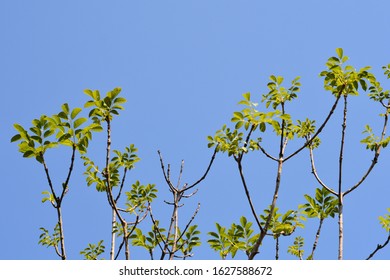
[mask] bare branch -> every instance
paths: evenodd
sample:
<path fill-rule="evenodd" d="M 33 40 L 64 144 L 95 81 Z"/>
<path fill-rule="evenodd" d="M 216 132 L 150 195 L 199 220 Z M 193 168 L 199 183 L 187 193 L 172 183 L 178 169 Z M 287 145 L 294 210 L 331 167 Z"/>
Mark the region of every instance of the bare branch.
<path fill-rule="evenodd" d="M 170 180 L 169 176 L 170 170 L 169 164 L 168 166 L 168 170 L 166 173 L 165 169 L 165 165 L 164 165 L 162 156 L 160 151 L 158 149 L 158 154 L 160 159 L 161 169 L 162 169 L 165 180 L 172 192 L 176 191 L 175 190 L 175 188 Z"/>
<path fill-rule="evenodd" d="M 387 109 L 389 109 L 390 108 L 390 104 L 387 105 L 385 104 L 384 103 L 382 100 L 380 102 L 383 107 Z"/>
<path fill-rule="evenodd" d="M 344 91 L 345 85 L 344 85 L 337 96 L 336 100 L 331 109 L 328 115 L 325 120 L 322 124 L 317 131 L 310 140 L 305 142 L 305 143 L 302 147 L 298 149 L 290 155 L 285 158 L 284 161 L 286 161 L 288 160 L 300 152 L 306 147 L 311 144 L 314 139 L 320 134 L 326 125 L 330 118 L 333 114 L 336 108 L 341 96 L 343 91 Z"/>
<path fill-rule="evenodd" d="M 42 161 L 44 168 L 48 183 L 52 193 L 55 198 L 56 202 L 55 206 L 52 202 L 52 204 L 55 208 L 59 207 L 56 194 L 54 188 L 54 187 L 52 183 L 51 177 L 49 173 L 49 170 L 44 158 L 43 153 L 42 156 Z"/>
<path fill-rule="evenodd" d="M 287 144 L 287 137 L 284 136 L 285 126 L 285 121 L 286 120 L 282 119 L 281 129 L 280 146 L 279 158 L 283 158 L 284 150 L 284 149 Z M 285 114 L 285 109 L 284 102 L 281 102 L 282 112 L 282 114 Z"/>
<path fill-rule="evenodd" d="M 366 258 L 366 260 L 370 260 L 378 251 L 382 249 L 389 244 L 390 240 L 390 232 L 389 235 L 387 239 L 382 245 L 378 244 L 376 249 Z"/>
<path fill-rule="evenodd" d="M 196 194 L 197 193 L 199 189 L 196 189 L 195 191 L 188 195 L 184 195 L 183 193 L 182 197 L 185 198 L 189 198 Z"/>
<path fill-rule="evenodd" d="M 264 155 L 273 160 L 277 162 L 278 160 L 278 159 L 267 153 L 265 149 L 258 143 L 257 144 L 259 148 L 263 153 Z"/>
<path fill-rule="evenodd" d="M 114 203 L 117 203 L 122 193 L 122 192 L 126 178 L 127 171 L 128 171 L 127 167 L 125 167 L 121 182 L 121 183 L 118 194 L 117 195 L 117 196 L 114 201 L 116 202 Z"/>
<path fill-rule="evenodd" d="M 183 173 L 184 165 L 184 160 L 182 160 L 179 174 L 178 179 L 177 185 L 177 189 L 181 188 L 180 187 L 181 178 Z"/>
<path fill-rule="evenodd" d="M 216 148 L 215 148 L 212 156 L 208 166 L 205 172 L 201 178 L 191 185 L 186 188 L 183 189 L 183 191 L 186 191 L 194 187 L 204 180 L 208 174 L 215 159 L 217 151 L 218 146 L 218 144 Z"/>
<path fill-rule="evenodd" d="M 68 186 L 73 169 L 74 165 L 75 157 L 76 148 L 75 143 L 72 147 L 72 152 L 70 164 L 68 174 L 66 179 L 63 185 L 62 193 L 61 194 L 60 200 L 61 202 L 63 198 L 67 191 Z"/>
<path fill-rule="evenodd" d="M 251 209 L 252 214 L 255 219 L 258 226 L 261 232 L 262 231 L 263 233 L 263 228 L 261 225 L 259 218 L 258 218 L 259 216 L 256 211 L 250 195 L 248 187 L 246 181 L 243 171 L 242 164 L 241 162 L 242 158 L 240 159 L 236 159 L 238 166 L 240 176 L 245 192 L 247 199 Z"/>
<path fill-rule="evenodd" d="M 312 173 L 315 177 L 319 184 L 331 193 L 336 196 L 338 195 L 336 191 L 335 191 L 331 188 L 326 185 L 320 178 L 317 172 L 314 161 L 314 156 L 312 147 L 310 147 L 310 157 L 312 169 Z"/>

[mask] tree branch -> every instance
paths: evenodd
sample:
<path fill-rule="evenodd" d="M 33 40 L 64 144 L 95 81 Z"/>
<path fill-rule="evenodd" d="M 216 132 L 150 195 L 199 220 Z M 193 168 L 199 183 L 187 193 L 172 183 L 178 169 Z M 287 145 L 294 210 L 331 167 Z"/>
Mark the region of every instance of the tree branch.
<path fill-rule="evenodd" d="M 312 143 L 312 142 L 322 131 L 326 125 L 330 118 L 333 114 L 336 108 L 343 91 L 344 91 L 345 87 L 345 85 L 344 85 L 337 96 L 336 100 L 331 109 L 328 115 L 325 120 L 317 131 L 310 140 L 305 142 L 305 143 L 302 147 L 298 149 L 290 155 L 285 158 L 284 161 L 286 161 L 288 160 L 300 152 L 305 148 Z"/>
<path fill-rule="evenodd" d="M 183 172 L 184 166 L 184 160 L 182 160 L 180 168 L 179 177 L 178 175 L 177 189 L 181 188 L 180 187 L 181 180 Z"/>
<path fill-rule="evenodd" d="M 123 176 L 122 177 L 121 184 L 119 190 L 119 191 L 116 198 L 115 198 L 114 202 L 117 203 L 122 193 L 123 187 L 124 187 L 124 183 L 126 179 L 126 175 L 128 170 L 127 167 L 125 167 Z"/>
<path fill-rule="evenodd" d="M 57 208 L 58 207 L 59 207 L 56 194 L 54 188 L 53 184 L 52 183 L 51 176 L 50 176 L 48 167 L 44 158 L 43 153 L 42 156 L 42 161 L 44 168 L 48 183 L 52 193 L 55 199 L 56 203 L 55 206 L 52 202 L 53 207 Z"/>
<path fill-rule="evenodd" d="M 329 187 L 320 179 L 315 166 L 314 159 L 314 155 L 312 147 L 310 145 L 310 159 L 311 161 L 312 173 L 315 177 L 319 184 L 331 193 L 336 196 L 338 195 L 336 191 Z"/>
<path fill-rule="evenodd" d="M 264 155 L 272 160 L 276 161 L 277 163 L 278 159 L 267 153 L 265 149 L 258 143 L 257 144 L 259 148 L 263 153 Z"/>
<path fill-rule="evenodd" d="M 378 251 L 382 249 L 389 244 L 390 240 L 390 232 L 389 235 L 387 239 L 382 245 L 378 244 L 376 249 L 366 258 L 366 260 L 370 260 Z"/>
<path fill-rule="evenodd" d="M 172 192 L 174 192 L 176 190 L 169 178 L 165 170 L 165 167 L 162 156 L 160 151 L 158 149 L 158 154 L 160 159 L 161 169 L 162 169 L 165 180 L 169 187 Z M 168 168 L 168 172 L 169 174 L 169 170 Z"/>
<path fill-rule="evenodd" d="M 194 213 L 189 221 L 183 231 L 179 237 L 177 241 L 181 240 L 184 235 L 195 218 L 195 217 L 198 213 L 200 209 L 200 203 L 198 203 L 198 205 Z M 177 249 L 174 253 L 178 251 L 184 246 L 184 241 Z"/>
<path fill-rule="evenodd" d="M 264 230 L 262 226 L 258 217 L 259 217 L 256 211 L 250 195 L 248 187 L 246 181 L 243 171 L 242 164 L 242 157 L 240 158 L 236 158 L 235 156 L 236 162 L 237 162 L 240 176 L 244 189 L 249 205 L 253 216 L 261 232 L 265 231 Z"/>
<path fill-rule="evenodd" d="M 212 156 L 208 166 L 205 172 L 201 178 L 191 185 L 183 189 L 183 191 L 186 191 L 194 187 L 204 180 L 207 176 L 215 159 L 217 151 L 218 144 L 215 149 Z"/>
<path fill-rule="evenodd" d="M 63 189 L 61 195 L 60 200 L 62 203 L 62 200 L 67 191 L 68 187 L 68 186 L 73 169 L 74 165 L 75 157 L 76 148 L 75 143 L 72 147 L 72 153 L 71 158 L 70 165 L 67 177 L 63 185 Z"/>

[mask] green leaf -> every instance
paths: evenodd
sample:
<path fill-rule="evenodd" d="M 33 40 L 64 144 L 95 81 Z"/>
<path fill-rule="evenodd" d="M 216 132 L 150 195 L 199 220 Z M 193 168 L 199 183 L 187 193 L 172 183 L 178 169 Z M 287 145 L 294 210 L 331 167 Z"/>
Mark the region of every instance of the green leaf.
<path fill-rule="evenodd" d="M 53 129 L 45 131 L 44 136 L 44 138 L 46 138 L 54 134 L 55 132 L 55 130 L 51 130 Z"/>
<path fill-rule="evenodd" d="M 42 194 L 47 196 L 43 197 L 45 198 L 42 198 L 42 203 L 46 202 L 47 201 L 54 202 L 54 198 L 53 194 L 52 194 L 48 191 L 43 191 Z"/>
<path fill-rule="evenodd" d="M 244 124 L 244 122 L 242 121 L 238 121 L 235 126 L 235 129 L 237 129 L 241 128 Z"/>
<path fill-rule="evenodd" d="M 67 113 L 63 112 L 59 112 L 61 113 L 58 113 L 58 117 L 59 117 L 66 120 L 68 119 L 68 117 Z"/>
<path fill-rule="evenodd" d="M 250 92 L 246 92 L 248 93 L 243 94 L 243 96 L 246 101 L 250 101 L 251 96 Z"/>
<path fill-rule="evenodd" d="M 279 84 L 279 85 L 283 83 L 284 78 L 282 76 L 278 76 L 276 80 L 277 84 Z"/>
<path fill-rule="evenodd" d="M 98 90 L 94 90 L 92 93 L 92 98 L 93 96 L 94 100 L 98 100 L 96 101 L 100 100 L 100 92 Z"/>
<path fill-rule="evenodd" d="M 95 101 L 91 100 L 89 101 L 87 101 L 84 105 L 85 108 L 91 107 L 95 105 Z"/>
<path fill-rule="evenodd" d="M 127 102 L 127 100 L 126 99 L 122 97 L 119 97 L 115 99 L 114 102 L 114 103 L 119 104 Z"/>
<path fill-rule="evenodd" d="M 35 154 L 35 152 L 31 150 L 27 150 L 29 151 L 24 152 L 23 157 L 28 158 L 33 157 Z"/>
<path fill-rule="evenodd" d="M 20 140 L 22 138 L 20 134 L 17 134 L 13 136 L 10 141 L 13 142 Z"/>
<path fill-rule="evenodd" d="M 343 49 L 341 48 L 337 48 L 336 51 L 337 54 L 340 59 L 343 57 Z"/>
<path fill-rule="evenodd" d="M 362 79 L 360 80 L 359 81 L 361 85 L 363 90 L 366 91 L 367 89 L 367 84 L 365 80 Z"/>
<path fill-rule="evenodd" d="M 74 121 L 74 128 L 77 128 L 81 125 L 87 121 L 87 118 L 80 118 Z"/>
<path fill-rule="evenodd" d="M 18 124 L 14 124 L 14 128 L 22 135 L 22 134 L 26 134 L 26 132 L 24 128 L 20 125 Z"/>
<path fill-rule="evenodd" d="M 72 120 L 83 110 L 80 108 L 74 108 L 71 113 L 71 118 Z"/>
<path fill-rule="evenodd" d="M 93 94 L 92 90 L 88 89 L 86 89 L 85 88 L 84 93 L 93 98 Z"/>
<path fill-rule="evenodd" d="M 61 107 L 63 111 L 65 114 L 69 114 L 69 105 L 66 103 L 64 103 Z"/>
<path fill-rule="evenodd" d="M 108 96 L 107 96 L 103 99 L 105 104 L 109 107 L 111 107 L 112 101 L 112 99 Z"/>

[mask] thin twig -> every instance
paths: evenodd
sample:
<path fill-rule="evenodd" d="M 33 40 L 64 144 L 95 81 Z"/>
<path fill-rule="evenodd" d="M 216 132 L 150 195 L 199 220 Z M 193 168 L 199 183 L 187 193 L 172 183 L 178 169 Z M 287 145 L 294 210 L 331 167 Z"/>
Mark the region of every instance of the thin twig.
<path fill-rule="evenodd" d="M 188 195 L 184 195 L 183 193 L 182 197 L 185 198 L 189 198 L 196 194 L 197 193 L 199 189 L 196 189 L 195 191 Z"/>
<path fill-rule="evenodd" d="M 165 180 L 169 187 L 172 192 L 176 191 L 175 190 L 175 188 L 171 182 L 165 170 L 165 167 L 162 156 L 160 151 L 158 149 L 158 154 L 160 159 L 161 169 L 162 169 Z M 168 168 L 168 175 L 169 173 L 169 166 Z"/>
<path fill-rule="evenodd" d="M 336 108 L 343 91 L 344 91 L 345 87 L 345 84 L 341 89 L 337 96 L 336 100 L 331 109 L 328 115 L 325 120 L 317 131 L 310 140 L 305 142 L 305 143 L 302 147 L 298 149 L 294 152 L 285 158 L 284 161 L 286 161 L 288 160 L 300 152 L 309 145 L 310 145 L 315 138 L 319 135 L 326 125 L 330 118 L 333 114 Z"/>
<path fill-rule="evenodd" d="M 217 152 L 218 144 L 215 149 L 212 156 L 208 166 L 205 172 L 201 178 L 191 185 L 183 189 L 183 191 L 186 191 L 194 187 L 204 180 L 207 176 L 215 159 Z"/>
<path fill-rule="evenodd" d="M 66 179 L 63 185 L 62 193 L 61 194 L 60 200 L 62 203 L 62 200 L 67 191 L 68 187 L 68 186 L 73 169 L 74 165 L 75 157 L 76 148 L 75 143 L 72 147 L 72 152 L 70 164 L 68 174 Z"/>
<path fill-rule="evenodd" d="M 118 194 L 117 195 L 117 196 L 114 201 L 116 202 L 114 203 L 117 203 L 122 193 L 122 192 L 126 178 L 127 171 L 128 171 L 127 167 L 125 167 L 121 182 L 121 183 Z"/>
<path fill-rule="evenodd" d="M 366 258 L 366 260 L 370 260 L 378 251 L 382 249 L 389 244 L 390 240 L 390 232 L 389 235 L 387 239 L 382 245 L 378 244 L 376 249 Z"/>
<path fill-rule="evenodd" d="M 315 177 L 319 184 L 331 193 L 336 196 L 337 196 L 337 192 L 335 191 L 331 188 L 326 185 L 320 178 L 317 172 L 314 161 L 314 155 L 312 147 L 310 145 L 310 156 L 312 171 L 312 173 Z"/>
<path fill-rule="evenodd" d="M 182 160 L 179 174 L 178 178 L 177 187 L 178 188 L 180 188 L 181 178 L 183 173 L 184 165 L 184 160 Z"/>
<path fill-rule="evenodd" d="M 257 144 L 259 148 L 263 153 L 265 156 L 277 162 L 278 160 L 278 159 L 267 153 L 265 149 L 258 143 Z"/>
<path fill-rule="evenodd" d="M 40 156 L 42 157 L 42 161 L 44 168 L 48 183 L 52 193 L 56 201 L 56 202 L 55 206 L 52 202 L 52 205 L 56 208 L 58 207 L 58 203 L 56 194 L 54 188 L 53 184 L 52 183 L 51 177 L 49 173 L 49 169 L 44 158 L 43 154 Z"/>
<path fill-rule="evenodd" d="M 242 156 L 241 158 L 237 158 L 235 157 L 238 167 L 240 176 L 244 189 L 249 205 L 251 209 L 252 215 L 255 219 L 258 226 L 261 232 L 265 231 L 264 230 L 262 226 L 258 217 L 259 217 L 252 201 L 246 181 L 243 171 L 242 164 L 241 159 L 242 161 Z"/>

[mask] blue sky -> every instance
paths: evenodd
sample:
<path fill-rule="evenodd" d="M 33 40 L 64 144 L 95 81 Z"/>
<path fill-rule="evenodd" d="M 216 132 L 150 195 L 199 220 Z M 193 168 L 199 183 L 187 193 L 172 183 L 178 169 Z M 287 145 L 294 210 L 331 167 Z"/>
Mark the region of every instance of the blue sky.
<path fill-rule="evenodd" d="M 325 61 L 341 46 L 350 58 L 350 64 L 358 68 L 370 65 L 386 89 L 390 86 L 382 74 L 381 67 L 390 63 L 388 29 L 390 4 L 386 1 L 376 1 L 370 4 L 365 1 L 232 1 L 19 1 L 0 2 L 1 55 L 0 72 L 2 107 L 0 111 L 0 143 L 3 152 L 2 171 L 2 194 L 0 199 L 1 241 L 0 259 L 56 259 L 54 252 L 38 245 L 39 227 L 51 228 L 55 222 L 54 208 L 41 203 L 42 191 L 48 189 L 42 166 L 32 159 L 23 159 L 15 144 L 9 141 L 14 134 L 13 123 L 29 127 L 33 118 L 57 113 L 65 101 L 73 107 L 81 107 L 88 98 L 82 93 L 85 88 L 98 89 L 104 93 L 116 87 L 122 87 L 122 94 L 128 101 L 123 112 L 113 123 L 113 147 L 120 150 L 131 143 L 138 147 L 141 160 L 127 182 L 155 183 L 159 190 L 159 198 L 153 206 L 160 222 L 167 225 L 171 209 L 162 201 L 170 198 L 159 164 L 157 150 L 161 150 L 166 163 L 171 163 L 173 174 L 177 174 L 181 160 L 185 160 L 184 181 L 195 182 L 204 172 L 212 153 L 207 147 L 207 138 L 229 121 L 243 93 L 250 92 L 258 101 L 267 90 L 268 77 L 273 74 L 285 76 L 286 83 L 301 75 L 302 88 L 299 98 L 291 107 L 291 114 L 296 118 L 314 118 L 320 123 L 325 117 L 334 99 L 322 88 L 323 82 L 318 75 L 324 68 Z M 198 193 L 186 202 L 180 213 L 183 220 L 190 218 L 199 201 L 202 207 L 195 221 L 202 232 L 202 247 L 195 249 L 194 259 L 218 259 L 218 255 L 208 247 L 206 233 L 215 230 L 214 222 L 227 226 L 244 215 L 252 220 L 234 162 L 225 155 L 219 153 L 209 175 L 199 187 Z M 389 185 L 386 180 L 390 157 L 390 151 L 384 150 L 376 168 L 361 188 L 347 197 L 345 203 L 345 259 L 364 259 L 388 236 L 378 223 L 378 216 L 384 215 L 389 207 Z M 64 218 L 68 257 L 80 260 L 79 250 L 104 238 L 107 249 L 109 243 L 110 213 L 105 196 L 86 186 L 82 162 L 78 158 L 70 192 L 64 203 Z M 370 163 L 371 155 L 359 142 L 366 122 L 378 129 L 380 109 L 363 94 L 351 100 L 346 157 L 345 182 L 353 185 Z M 303 194 L 312 194 L 318 186 L 310 173 L 308 154 L 306 150 L 286 164 L 279 201 L 282 212 L 304 203 Z M 276 170 L 276 165 L 259 154 L 248 156 L 245 166 L 252 193 L 259 209 L 266 208 L 270 201 Z M 317 168 L 328 183 L 336 183 L 338 143 L 341 113 L 340 107 L 322 135 L 323 145 L 317 152 Z M 317 253 L 318 259 L 337 259 L 337 220 L 326 220 Z M 68 151 L 61 149 L 50 154 L 49 163 L 54 177 L 60 182 L 66 175 Z M 309 220 L 305 229 L 296 232 L 306 238 L 306 252 L 310 251 L 317 221 Z M 103 135 L 95 137 L 89 154 L 104 159 Z M 258 258 L 274 259 L 273 241 L 268 238 Z M 292 237 L 281 240 L 281 258 L 292 258 L 286 251 L 293 241 Z M 132 247 L 132 256 L 136 259 L 148 259 L 147 253 Z M 377 259 L 390 259 L 390 250 L 386 248 L 376 255 Z M 264 144 L 272 151 L 275 139 L 267 133 Z"/>

